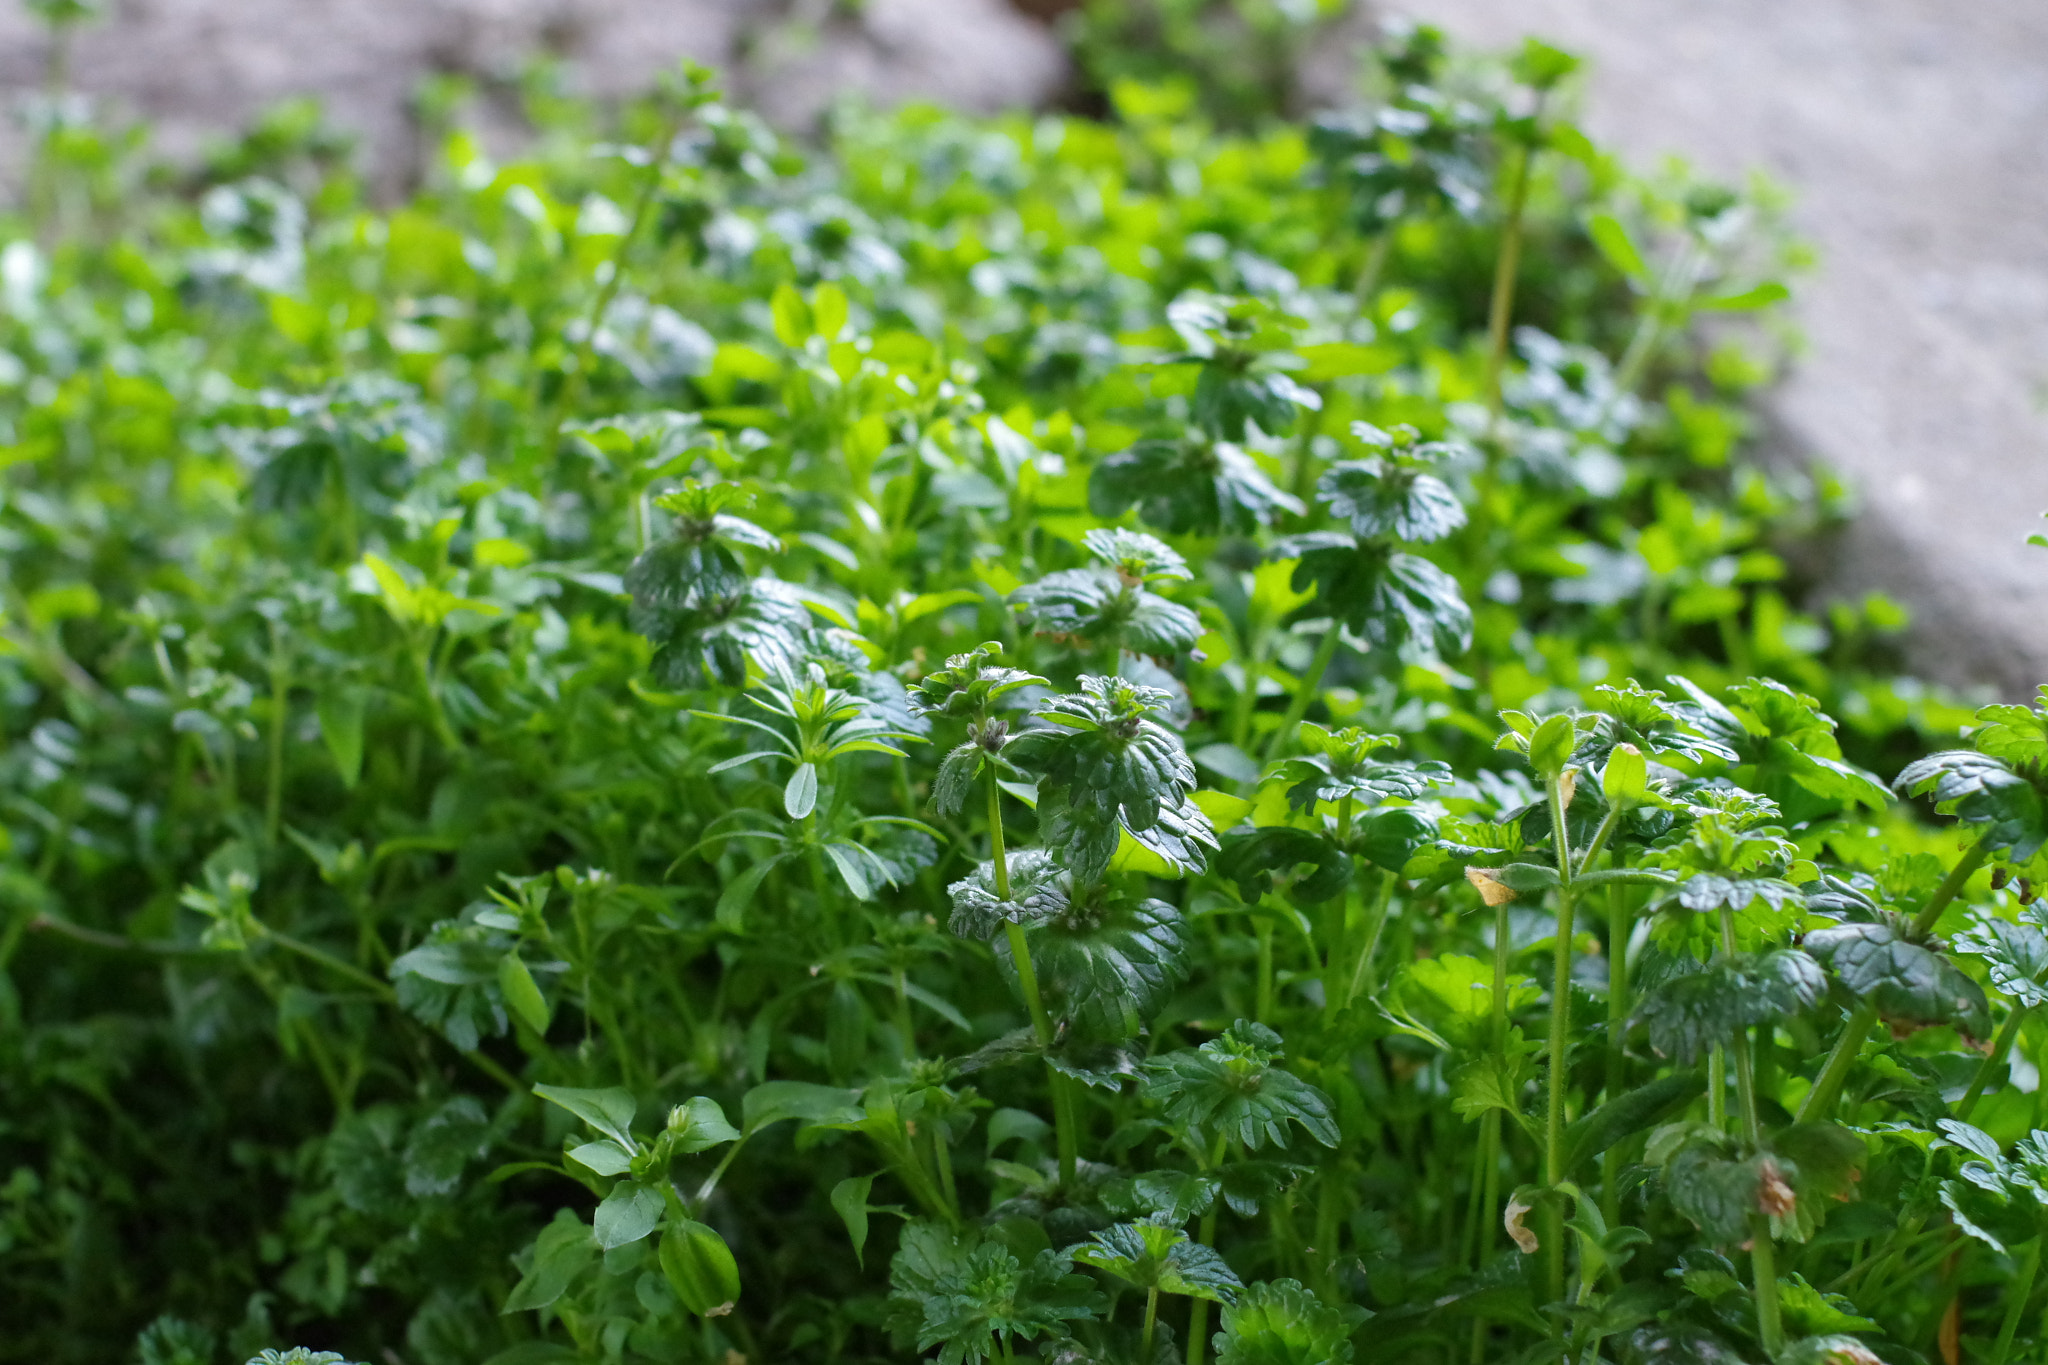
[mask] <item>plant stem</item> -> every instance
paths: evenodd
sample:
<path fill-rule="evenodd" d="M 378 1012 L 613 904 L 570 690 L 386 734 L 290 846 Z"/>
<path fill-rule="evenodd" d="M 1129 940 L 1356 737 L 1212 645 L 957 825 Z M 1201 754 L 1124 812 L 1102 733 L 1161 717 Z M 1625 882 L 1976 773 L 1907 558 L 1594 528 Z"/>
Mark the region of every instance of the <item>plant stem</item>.
<path fill-rule="evenodd" d="M 1995 825 L 1987 830 L 1956 864 L 1935 891 L 1927 904 L 1915 918 L 1913 928 L 1915 934 L 1923 936 L 1932 932 L 1944 909 L 1962 891 L 1968 880 L 1992 853 L 1996 829 Z"/>
<path fill-rule="evenodd" d="M 1207 1344 L 1206 1339 L 1207 1300 L 1195 1297 L 1191 1301 L 1186 1358 L 1187 1365 L 1203 1365 Z M 1203 1215 L 1198 1231 L 1198 1241 L 1205 1246 L 1213 1247 L 1220 1199 Z M 1148 1358 L 1143 1365 L 1152 1365 Z"/>
<path fill-rule="evenodd" d="M 1055 1113 L 1056 1135 L 1061 1183 L 1070 1189 L 1075 1179 L 1078 1157 L 1076 1119 L 1066 1078 L 1053 1066 L 1050 1054 L 1055 1034 L 1041 995 L 1023 927 L 1012 920 L 1005 923 L 1006 937 L 1038 1043 L 1047 1051 L 1048 1078 Z M 989 785 L 989 820 L 995 888 L 998 899 L 1007 902 L 1010 894 L 999 787 L 992 772 Z"/>
<path fill-rule="evenodd" d="M 1140 1358 L 1144 1365 L 1151 1365 L 1156 1325 L 1159 1290 L 1156 1285 L 1147 1289 L 1146 1310 L 1142 1328 Z"/>
<path fill-rule="evenodd" d="M 2041 1238 L 2037 1236 L 2029 1245 L 2021 1260 L 2021 1264 L 2015 1283 L 2007 1289 L 2007 1306 L 1990 1360 L 1990 1365 L 2006 1365 L 2011 1348 L 2024 1307 L 2031 1295 L 2032 1285 L 2038 1271 L 2041 1251 Z"/>
<path fill-rule="evenodd" d="M 1502 414 L 1502 379 L 1519 268 L 1523 222 L 1536 148 L 1532 145 L 1521 146 L 1510 184 L 1489 308 L 1487 361 L 1485 385 L 1490 417 L 1489 437 Z M 1540 97 L 1533 120 L 1540 125 L 1543 104 Z"/>
<path fill-rule="evenodd" d="M 1377 290 L 1379 279 L 1390 251 L 1398 223 L 1389 223 L 1375 236 L 1354 286 L 1355 305 L 1361 313 L 1370 313 Z"/>
<path fill-rule="evenodd" d="M 1571 941 L 1574 925 L 1573 863 L 1561 774 L 1548 780 L 1555 851 L 1560 880 L 1557 890 L 1557 915 L 1553 954 L 1553 984 L 1549 1040 L 1549 1063 L 1545 1150 L 1546 1182 L 1553 1187 L 1565 1181 L 1564 1158 L 1566 1059 L 1570 1011 Z M 1564 1294 L 1564 1220 L 1552 1201 L 1546 1200 L 1546 1234 L 1543 1239 L 1550 1302 L 1561 1300 Z"/>
<path fill-rule="evenodd" d="M 266 848 L 275 847 L 280 831 L 284 773 L 284 756 L 290 682 L 289 658 L 284 649 L 282 627 L 273 619 L 270 623 L 271 650 L 270 654 L 271 710 L 268 727 L 267 779 L 264 824 Z"/>
<path fill-rule="evenodd" d="M 1721 1045 L 1710 1047 L 1708 1058 L 1708 1076 L 1706 1096 L 1708 1104 L 1708 1123 L 1717 1130 L 1725 1130 L 1727 1125 L 1726 1104 L 1726 1084 L 1727 1080 L 1726 1051 Z"/>
<path fill-rule="evenodd" d="M 1759 1211 L 1750 1216 L 1752 1267 L 1760 1339 L 1767 1357 L 1775 1358 L 1781 1349 L 1783 1338 L 1770 1217 Z M 1763 1151 L 1763 1136 L 1747 1029 L 1739 1029 L 1730 1041 L 1728 1048 L 1734 1064 L 1736 1086 L 1745 1139 L 1753 1152 Z M 1735 952 L 1733 912 L 1724 906 L 1719 913 L 1723 951 L 1731 957 Z"/>
<path fill-rule="evenodd" d="M 1801 1122 L 1825 1120 L 1831 1116 L 1849 1071 L 1856 1059 L 1863 1042 L 1878 1021 L 1878 1015 L 1873 1007 L 1865 1004 L 1858 1007 L 1845 1022 L 1841 1035 L 1795 1116 Z"/>
<path fill-rule="evenodd" d="M 1997 1037 L 1992 1050 L 1981 1062 L 1966 1093 L 1958 1103 L 1955 1113 L 1956 1119 L 1966 1121 L 1988 1084 L 1997 1067 L 2004 1061 L 2013 1045 L 2024 1022 L 2031 1010 L 2031 1006 L 2021 1005 L 2013 1010 Z"/>
<path fill-rule="evenodd" d="M 1347 1006 L 1364 989 L 1369 995 L 1373 986 L 1372 962 L 1386 922 L 1392 894 L 1399 877 L 1394 872 L 1383 872 L 1380 887 L 1373 903 L 1369 910 L 1364 928 L 1365 938 L 1355 962 L 1351 979 L 1344 996 L 1344 1002 Z"/>
<path fill-rule="evenodd" d="M 1280 725 L 1269 744 L 1266 756 L 1269 762 L 1278 756 L 1319 692 L 1322 679 L 1341 641 L 1341 625 L 1333 618 L 1307 670 L 1301 681 Z"/>
<path fill-rule="evenodd" d="M 1616 885 L 1609 890 L 1608 959 L 1608 1051 L 1604 1099 L 1611 1102 L 1625 1092 L 1627 1079 L 1626 1030 L 1631 1008 L 1628 961 L 1628 944 L 1633 918 L 1624 889 Z M 1619 1223 L 1619 1180 L 1622 1156 L 1617 1146 L 1610 1146 L 1603 1156 L 1602 1185 L 1602 1213 L 1611 1228 Z"/>

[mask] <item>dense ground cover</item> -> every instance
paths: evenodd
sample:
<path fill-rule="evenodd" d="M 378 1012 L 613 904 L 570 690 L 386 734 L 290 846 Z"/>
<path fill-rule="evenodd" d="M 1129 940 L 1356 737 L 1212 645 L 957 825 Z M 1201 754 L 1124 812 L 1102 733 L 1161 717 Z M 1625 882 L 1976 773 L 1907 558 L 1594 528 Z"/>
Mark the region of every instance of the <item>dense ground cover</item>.
<path fill-rule="evenodd" d="M 535 83 L 532 154 L 494 162 L 448 109 L 438 173 L 404 206 L 370 208 L 315 126 L 281 117 L 185 183 L 145 182 L 121 138 L 56 119 L 0 259 L 6 831 L 0 965 L 0 1359 L 196 1365 L 298 1342 L 365 1361 L 1058 1359 L 1808 1361 L 2010 1359 L 2042 1330 L 2033 1295 L 2048 1157 L 2033 1081 L 2048 945 L 2032 906 L 2048 726 L 2033 709 L 1957 710 L 1883 668 L 1884 602 L 1803 613 L 1793 567 L 1834 497 L 1750 457 L 1744 394 L 1767 379 L 1787 251 L 1758 195 L 1618 168 L 1563 118 L 1570 59 L 1533 44 L 1509 64 L 1450 66 L 1424 32 L 1394 46 L 1364 114 L 1215 132 L 1190 85 L 1115 83 L 1109 120 L 847 116 L 819 151 L 784 144 L 694 77 L 609 121 Z"/>

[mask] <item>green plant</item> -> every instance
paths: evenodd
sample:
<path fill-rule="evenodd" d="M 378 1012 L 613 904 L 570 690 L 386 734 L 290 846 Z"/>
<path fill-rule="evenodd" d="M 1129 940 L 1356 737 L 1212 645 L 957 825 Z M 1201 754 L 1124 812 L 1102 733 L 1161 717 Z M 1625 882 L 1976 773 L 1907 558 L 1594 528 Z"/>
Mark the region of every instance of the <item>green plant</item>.
<path fill-rule="evenodd" d="M 5 224 L 0 323 L 0 1085 L 0 1359 L 221 1365 L 292 1339 L 419 1365 L 866 1360 L 1828 1362 L 2037 1351 L 2041 1102 L 2043 706 L 1966 709 L 1886 670 L 1884 603 L 1808 616 L 1784 554 L 1833 499 L 1747 461 L 1745 392 L 1769 366 L 1695 312 L 1768 308 L 1789 253 L 1758 198 L 1626 174 L 1569 124 L 1560 54 L 1467 64 L 1419 30 L 1387 50 L 1381 108 L 1319 131 L 1247 117 L 1218 134 L 1182 93 L 1124 84 L 1116 122 L 847 115 L 817 151 L 785 144 L 696 75 L 610 115 L 531 89 L 537 144 L 499 165 L 448 107 L 437 169 L 403 206 L 365 205 L 312 122 L 280 118 L 216 160 L 221 182 L 95 199 L 133 160 L 90 122 L 38 163 L 58 202 L 97 205 L 94 231 Z"/>

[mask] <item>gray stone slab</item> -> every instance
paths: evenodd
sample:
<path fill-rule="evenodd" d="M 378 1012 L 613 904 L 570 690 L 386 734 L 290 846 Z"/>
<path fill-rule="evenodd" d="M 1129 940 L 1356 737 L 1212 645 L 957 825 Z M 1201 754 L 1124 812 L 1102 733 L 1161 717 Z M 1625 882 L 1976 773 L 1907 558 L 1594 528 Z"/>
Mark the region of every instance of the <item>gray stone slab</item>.
<path fill-rule="evenodd" d="M 1821 249 L 1821 267 L 1801 285 L 1796 309 L 1809 345 L 1770 404 L 1779 429 L 1799 449 L 1849 476 L 1864 510 L 1841 544 L 1832 583 L 1845 594 L 1879 586 L 1913 607 L 1912 659 L 1934 677 L 2021 696 L 2048 678 L 2048 551 L 2025 545 L 2048 509 L 2048 5 L 2039 0 L 1444 0 L 1391 0 L 1388 7 L 1438 25 L 1466 41 L 1502 48 L 1532 33 L 1584 54 L 1593 62 L 1584 116 L 1589 129 L 1643 164 L 1672 151 L 1726 178 L 1760 167 L 1795 190 L 1797 226 Z"/>
<path fill-rule="evenodd" d="M 70 64 L 77 89 L 154 123 L 158 145 L 172 155 L 186 154 L 286 97 L 318 95 L 336 122 L 363 137 L 371 165 L 387 178 L 413 164 L 411 100 L 425 76 L 453 72 L 509 82 L 536 52 L 562 56 L 572 87 L 600 96 L 636 91 L 683 56 L 726 70 L 736 93 L 791 127 L 807 123 L 841 93 L 855 92 L 883 102 L 932 98 L 962 109 L 986 111 L 1044 101 L 1065 79 L 1064 54 L 1050 32 L 1000 0 L 864 0 L 857 19 L 841 14 L 829 0 L 110 0 L 108 18 L 80 32 Z M 19 0 L 0 0 L 0 96 L 11 105 L 43 80 L 48 43 Z"/>

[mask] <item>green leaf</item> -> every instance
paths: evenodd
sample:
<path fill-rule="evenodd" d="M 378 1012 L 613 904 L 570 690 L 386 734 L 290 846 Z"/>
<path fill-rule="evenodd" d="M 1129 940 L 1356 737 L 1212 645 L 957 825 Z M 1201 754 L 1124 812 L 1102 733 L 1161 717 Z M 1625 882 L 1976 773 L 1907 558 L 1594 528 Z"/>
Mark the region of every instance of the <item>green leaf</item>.
<path fill-rule="evenodd" d="M 656 1190 L 632 1181 L 621 1181 L 601 1202 L 594 1215 L 594 1232 L 598 1246 L 605 1251 L 643 1239 L 655 1229 L 663 1214 L 663 1199 Z"/>
<path fill-rule="evenodd" d="M 1954 951 L 1983 959 L 1991 985 L 2023 1009 L 2048 1004 L 2048 935 L 2033 923 L 2016 924 L 1982 912 L 1970 929 L 1953 939 Z"/>
<path fill-rule="evenodd" d="M 1567 714 L 1555 714 L 1543 720 L 1529 738 L 1527 754 L 1530 765 L 1539 776 L 1547 780 L 1556 778 L 1570 762 L 1577 743 L 1577 732 L 1574 718 Z"/>
<path fill-rule="evenodd" d="M 1825 991 L 1825 978 L 1815 960 L 1797 949 L 1779 949 L 1763 953 L 1724 956 L 1699 969 L 1675 977 L 1645 992 L 1635 1017 L 1648 1027 L 1651 1043 L 1658 1052 L 1689 1066 L 1710 1048 L 1726 1044 L 1738 1032 L 1761 1023 L 1785 1021 L 1812 1007 Z"/>
<path fill-rule="evenodd" d="M 750 1135 L 770 1124 L 787 1119 L 796 1119 L 808 1124 L 844 1122 L 861 1114 L 859 1091 L 796 1081 L 767 1081 L 747 1091 L 742 1102 L 744 1132 Z"/>
<path fill-rule="evenodd" d="M 1216 1039 L 1199 1047 L 1157 1056 L 1144 1063 L 1141 1087 L 1147 1098 L 1165 1107 L 1169 1122 L 1193 1129 L 1206 1143 L 1214 1133 L 1227 1136 L 1249 1150 L 1287 1144 L 1289 1123 L 1295 1124 L 1323 1146 L 1336 1147 L 1340 1136 L 1328 1100 L 1322 1092 L 1275 1066 L 1281 1054 L 1280 1036 L 1261 1024 L 1240 1020 Z"/>
<path fill-rule="evenodd" d="M 360 777 L 363 758 L 367 696 L 362 690 L 348 687 L 322 688 L 316 701 L 316 712 L 319 720 L 321 735 L 345 788 L 353 791 Z"/>
<path fill-rule="evenodd" d="M 715 905 L 714 916 L 717 923 L 727 931 L 737 933 L 742 929 L 746 910 L 752 903 L 766 877 L 790 854 L 776 854 L 749 866 L 725 885 Z"/>
<path fill-rule="evenodd" d="M 1705 1079 L 1697 1072 L 1689 1071 L 1663 1076 L 1600 1105 L 1569 1125 L 1565 1137 L 1565 1178 L 1576 1179 L 1589 1162 L 1625 1138 L 1676 1117 L 1705 1090 Z"/>
<path fill-rule="evenodd" d="M 1243 1283 L 1214 1250 L 1191 1241 L 1180 1228 L 1150 1221 L 1121 1223 L 1095 1233 L 1092 1240 L 1073 1250 L 1074 1260 L 1116 1275 L 1144 1289 L 1223 1303 L 1231 1302 Z"/>
<path fill-rule="evenodd" d="M 1347 1365 L 1354 1357 L 1350 1337 L 1357 1317 L 1329 1307 L 1296 1280 L 1283 1279 L 1252 1284 L 1222 1311 L 1220 1329 L 1212 1338 L 1218 1365 Z"/>
<path fill-rule="evenodd" d="M 599 1250 L 590 1226 L 564 1208 L 540 1233 L 534 1244 L 528 1268 L 505 1302 L 502 1312 L 510 1313 L 548 1307 L 561 1298 L 570 1284 L 596 1257 Z"/>
<path fill-rule="evenodd" d="M 1604 258 L 1633 283 L 1648 285 L 1651 281 L 1651 271 L 1626 229 L 1613 214 L 1597 213 L 1590 216 L 1587 223 L 1588 234 Z"/>
<path fill-rule="evenodd" d="M 1077 903 L 1072 903 L 1026 931 L 1027 945 L 1049 1010 L 1087 1039 L 1121 1039 L 1137 1036 L 1143 1023 L 1187 975 L 1179 911 L 1167 901 L 1114 896 L 1098 885 Z M 1009 945 L 1006 938 L 995 942 L 999 959 L 1009 964 Z"/>
<path fill-rule="evenodd" d="M 1335 516 L 1348 522 L 1353 534 L 1365 541 L 1380 538 L 1427 543 L 1442 539 L 1466 524 L 1466 509 L 1449 487 L 1436 477 L 1385 459 L 1374 458 L 1336 463 L 1320 479 L 1317 492 Z"/>
<path fill-rule="evenodd" d="M 1103 458 L 1091 471 L 1088 484 L 1089 509 L 1097 516 L 1113 519 L 1135 506 L 1142 521 L 1172 534 L 1250 534 L 1282 512 L 1299 516 L 1304 510 L 1301 501 L 1275 487 L 1255 461 L 1239 447 L 1225 442 L 1145 440 Z"/>
<path fill-rule="evenodd" d="M 798 765 L 786 783 L 783 795 L 783 802 L 786 814 L 793 820 L 801 820 L 810 815 L 815 808 L 818 790 L 818 776 L 815 764 L 805 762 Z"/>
<path fill-rule="evenodd" d="M 842 1178 L 830 1192 L 830 1203 L 844 1223 L 851 1240 L 857 1263 L 864 1267 L 864 1247 L 869 1233 L 868 1202 L 875 1176 L 867 1176 Z"/>
<path fill-rule="evenodd" d="M 707 1097 L 697 1096 L 671 1109 L 667 1121 L 666 1129 L 676 1153 L 684 1155 L 694 1154 L 725 1143 L 740 1140 L 743 1134 L 729 1123 L 717 1102 Z"/>
<path fill-rule="evenodd" d="M 619 1176 L 630 1169 L 633 1156 L 631 1152 L 614 1141 L 606 1139 L 581 1145 L 568 1152 L 568 1158 L 602 1176 Z"/>
<path fill-rule="evenodd" d="M 536 1084 L 531 1090 L 534 1095 L 564 1108 L 629 1151 L 636 1149 L 629 1130 L 637 1111 L 637 1102 L 631 1092 L 620 1088 L 600 1089 L 582 1089 Z"/>
<path fill-rule="evenodd" d="M 776 337 L 785 347 L 800 348 L 814 333 L 812 311 L 794 286 L 786 281 L 776 287 L 770 299 L 771 316 Z"/>
<path fill-rule="evenodd" d="M 741 1287 L 736 1261 L 728 1245 L 715 1230 L 699 1222 L 685 1219 L 671 1222 L 661 1235 L 657 1255 L 666 1281 L 687 1310 L 702 1317 L 723 1316 L 737 1300 Z"/>
<path fill-rule="evenodd" d="M 1482 1046 L 1491 1028 L 1493 1009 L 1493 964 L 1466 955 L 1447 953 L 1415 960 L 1403 968 L 1390 993 L 1392 1002 L 1462 1049 Z M 1509 1016 L 1539 999 L 1542 991 L 1524 974 L 1509 974 L 1507 1008 Z"/>
<path fill-rule="evenodd" d="M 1989 1006 L 1981 988 L 1933 950 L 1907 940 L 1898 929 L 1886 924 L 1845 924 L 1812 931 L 1804 938 L 1805 949 L 1833 971 L 1846 989 L 1868 1001 L 1885 1019 L 1908 1025 L 1954 1023 L 1976 1038 L 1990 1036 Z"/>
<path fill-rule="evenodd" d="M 1254 903 L 1283 884 L 1290 899 L 1309 904 L 1323 903 L 1343 890 L 1351 879 L 1351 861 L 1326 835 L 1314 831 L 1278 825 L 1233 830 L 1223 836 L 1215 867 L 1220 876 L 1236 885 L 1242 899 Z"/>
<path fill-rule="evenodd" d="M 1048 1249 L 1022 1256 L 997 1241 L 984 1241 L 979 1230 L 969 1227 L 956 1232 L 930 1222 L 915 1222 L 906 1227 L 890 1272 L 894 1318 L 915 1337 L 919 1351 L 940 1347 L 940 1365 L 954 1365 L 991 1356 L 1000 1337 L 1028 1340 L 1066 1334 L 1066 1323 L 1097 1316 L 1106 1303 L 1087 1276 L 1073 1273 L 1071 1256 Z"/>
<path fill-rule="evenodd" d="M 498 971 L 498 983 L 508 1009 L 537 1034 L 545 1034 L 551 1018 L 549 1007 L 530 970 L 516 951 L 502 958 Z"/>

